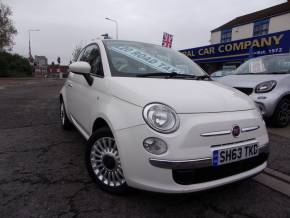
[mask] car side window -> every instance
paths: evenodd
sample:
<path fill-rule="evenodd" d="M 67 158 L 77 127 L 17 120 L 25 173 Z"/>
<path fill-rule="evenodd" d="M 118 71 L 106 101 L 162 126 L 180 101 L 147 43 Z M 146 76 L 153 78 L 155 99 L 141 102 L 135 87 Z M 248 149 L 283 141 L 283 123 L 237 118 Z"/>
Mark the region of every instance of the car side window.
<path fill-rule="evenodd" d="M 89 63 L 91 67 L 91 74 L 98 76 L 102 76 L 104 75 L 103 72 L 101 60 L 101 56 L 100 53 L 99 48 L 96 44 L 92 44 L 87 47 L 86 48 L 84 52 L 81 56 L 80 61 L 85 61 Z"/>

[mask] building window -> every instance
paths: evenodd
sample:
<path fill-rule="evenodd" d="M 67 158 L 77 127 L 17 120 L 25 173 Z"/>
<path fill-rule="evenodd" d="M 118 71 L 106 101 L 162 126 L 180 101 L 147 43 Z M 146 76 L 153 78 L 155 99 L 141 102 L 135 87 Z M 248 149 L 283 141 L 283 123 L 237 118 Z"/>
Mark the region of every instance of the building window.
<path fill-rule="evenodd" d="M 222 30 L 221 35 L 221 43 L 231 42 L 232 36 L 232 29 L 224 29 L 226 30 Z"/>
<path fill-rule="evenodd" d="M 254 23 L 253 36 L 259 36 L 268 34 L 269 26 L 269 19 L 263 19 L 265 20 L 261 20 L 257 21 Z"/>

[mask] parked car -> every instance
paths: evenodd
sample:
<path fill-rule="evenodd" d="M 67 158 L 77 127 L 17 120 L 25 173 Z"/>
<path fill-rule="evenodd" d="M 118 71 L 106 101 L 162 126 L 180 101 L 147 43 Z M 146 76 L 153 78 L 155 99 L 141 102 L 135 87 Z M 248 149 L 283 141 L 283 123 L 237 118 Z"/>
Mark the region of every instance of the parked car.
<path fill-rule="evenodd" d="M 68 129 L 75 126 L 88 142 L 86 157 L 88 171 L 97 184 L 103 189 L 110 192 L 119 193 L 125 192 L 128 187 L 133 187 L 156 192 L 177 193 L 193 192 L 215 187 L 233 182 L 255 175 L 260 172 L 266 167 L 268 154 L 268 137 L 264 122 L 253 101 L 247 96 L 234 89 L 212 81 L 202 69 L 184 55 L 174 50 L 146 43 L 114 40 L 102 40 L 88 45 L 81 51 L 77 61 L 69 66 L 70 72 L 69 76 L 60 92 L 60 115 L 63 128 Z"/>
<path fill-rule="evenodd" d="M 254 58 L 244 63 L 237 69 L 236 74 L 225 77 L 218 81 L 235 88 L 248 95 L 253 99 L 265 118 L 269 119 L 276 127 L 284 127 L 288 125 L 290 121 L 290 54 L 281 54 L 277 55 L 271 55 Z"/>
<path fill-rule="evenodd" d="M 218 80 L 218 79 L 228 75 L 230 75 L 234 73 L 234 70 L 222 69 L 224 70 L 220 70 L 216 71 L 209 76 L 214 80 Z"/>

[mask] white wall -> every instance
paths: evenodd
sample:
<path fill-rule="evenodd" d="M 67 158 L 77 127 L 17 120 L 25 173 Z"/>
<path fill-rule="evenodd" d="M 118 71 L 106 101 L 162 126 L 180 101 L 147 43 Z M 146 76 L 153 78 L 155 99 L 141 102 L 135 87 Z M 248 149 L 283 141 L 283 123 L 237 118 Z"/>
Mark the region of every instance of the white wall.
<path fill-rule="evenodd" d="M 290 30 L 290 13 L 289 13 L 277 16 L 271 18 L 269 24 L 269 33 L 273 33 L 288 30 Z M 232 41 L 237 40 L 253 37 L 253 33 L 254 23 L 250 23 L 250 24 L 243 25 L 236 27 L 235 26 L 232 30 Z M 218 32 L 212 32 L 211 35 L 211 44 L 215 44 L 220 43 L 221 39 L 221 31 L 216 31 Z"/>
<path fill-rule="evenodd" d="M 218 32 L 212 32 L 211 35 L 210 43 L 213 44 L 215 44 L 220 43 L 221 39 L 221 31 L 216 31 Z"/>
<path fill-rule="evenodd" d="M 244 25 L 241 26 L 235 27 L 232 30 L 232 41 L 237 40 L 248 38 L 253 36 L 253 28 L 254 24 L 252 23 Z"/>
<path fill-rule="evenodd" d="M 290 30 L 290 13 L 289 13 L 278 16 L 274 17 L 273 16 L 270 20 L 269 27 L 269 33 L 273 33 L 288 30 Z"/>
<path fill-rule="evenodd" d="M 253 23 L 249 24 L 248 24 L 232 28 L 232 41 L 247 38 L 252 37 L 253 33 Z M 211 44 L 221 43 L 221 31 L 216 31 L 218 32 L 212 32 L 211 35 Z"/>

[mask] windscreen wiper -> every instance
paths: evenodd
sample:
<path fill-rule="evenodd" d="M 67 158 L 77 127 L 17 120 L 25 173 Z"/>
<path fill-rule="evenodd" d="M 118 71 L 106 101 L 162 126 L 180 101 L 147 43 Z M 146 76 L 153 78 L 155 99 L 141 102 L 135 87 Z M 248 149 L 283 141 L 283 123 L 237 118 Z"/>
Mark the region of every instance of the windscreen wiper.
<path fill-rule="evenodd" d="M 286 71 L 282 72 L 273 72 L 267 74 L 289 74 L 290 72 L 290 70 L 288 71 L 284 72 Z"/>
<path fill-rule="evenodd" d="M 235 75 L 257 75 L 259 73 L 235 73 L 237 74 L 232 74 Z"/>
<path fill-rule="evenodd" d="M 210 76 L 206 74 L 202 75 L 197 76 L 199 75 L 184 74 L 178 74 L 178 73 L 174 75 L 171 77 L 178 78 L 187 78 L 199 80 L 206 80 L 204 79 L 208 80 L 211 80 Z M 171 72 L 174 73 L 176 72 Z"/>
<path fill-rule="evenodd" d="M 158 77 L 162 76 L 171 78 L 172 77 L 176 76 L 178 74 L 175 72 L 169 72 L 171 73 L 165 72 L 157 72 L 155 73 L 151 73 L 139 74 L 135 76 L 138 77 Z"/>
<path fill-rule="evenodd" d="M 285 71 L 287 72 L 283 71 L 285 72 L 281 71 L 283 72 L 266 72 L 252 73 L 246 73 L 234 74 L 237 75 L 262 75 L 277 74 L 289 74 L 290 72 L 290 71 Z"/>
<path fill-rule="evenodd" d="M 180 74 L 176 72 L 158 72 L 154 73 L 148 73 L 135 75 L 138 77 L 158 77 L 163 76 L 165 78 L 174 78 L 191 79 L 197 79 L 195 80 L 204 79 L 209 79 L 211 78 L 207 75 L 198 76 L 189 74 Z"/>
<path fill-rule="evenodd" d="M 199 75 L 182 74 L 177 74 L 177 75 L 172 77 L 177 78 L 181 78 L 188 79 L 203 80 L 209 80 L 209 81 L 211 80 L 210 76 L 205 74 L 206 75 L 201 75 L 197 76 Z"/>
<path fill-rule="evenodd" d="M 205 75 L 200 76 L 196 76 L 196 79 L 199 80 L 209 80 L 210 82 L 211 78 L 210 76 L 205 74 Z"/>

